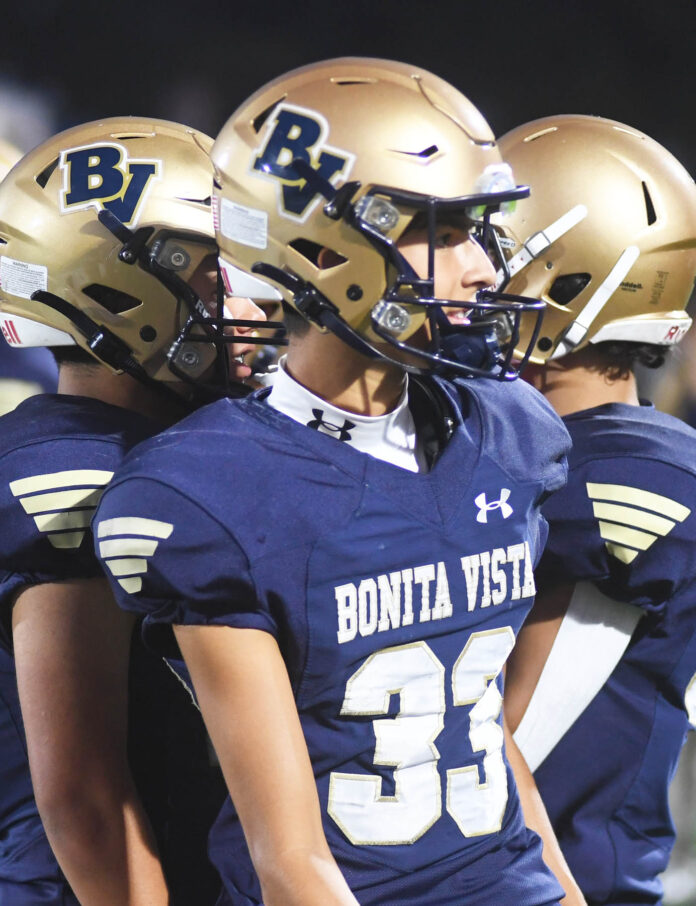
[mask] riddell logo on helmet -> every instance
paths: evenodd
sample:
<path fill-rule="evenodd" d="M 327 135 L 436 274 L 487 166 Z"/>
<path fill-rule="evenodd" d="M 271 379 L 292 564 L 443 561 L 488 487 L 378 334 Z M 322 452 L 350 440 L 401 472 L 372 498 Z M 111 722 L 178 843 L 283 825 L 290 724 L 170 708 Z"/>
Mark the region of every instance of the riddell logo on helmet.
<path fill-rule="evenodd" d="M 643 285 L 641 283 L 637 283 L 628 281 L 625 281 L 620 284 L 620 289 L 630 292 L 636 292 L 643 289 Z"/>
<path fill-rule="evenodd" d="M 681 341 L 682 337 L 686 334 L 688 327 L 683 325 L 673 325 L 669 327 L 664 336 L 662 342 L 666 344 L 675 344 Z"/>
<path fill-rule="evenodd" d="M 278 186 L 279 214 L 302 223 L 306 219 L 322 197 L 306 180 L 299 177 L 291 164 L 298 158 L 309 163 L 323 179 L 333 183 L 339 176 L 346 180 L 354 161 L 354 155 L 329 146 L 326 142 L 329 132 L 328 122 L 318 112 L 281 103 L 275 110 L 266 127 L 267 135 L 262 151 L 253 161 L 252 169 L 256 175 L 274 180 Z"/>
<path fill-rule="evenodd" d="M 98 211 L 105 208 L 113 213 L 122 223 L 134 226 L 152 182 L 161 177 L 161 162 L 157 160 L 129 160 L 126 148 L 118 143 L 104 143 L 63 150 L 58 161 L 63 174 L 63 188 L 60 193 L 61 212 L 68 213 L 93 207 Z"/>
<path fill-rule="evenodd" d="M 15 325 L 10 321 L 2 321 L 0 324 L 0 330 L 6 342 L 10 345 L 21 345 L 21 341 L 17 332 Z"/>

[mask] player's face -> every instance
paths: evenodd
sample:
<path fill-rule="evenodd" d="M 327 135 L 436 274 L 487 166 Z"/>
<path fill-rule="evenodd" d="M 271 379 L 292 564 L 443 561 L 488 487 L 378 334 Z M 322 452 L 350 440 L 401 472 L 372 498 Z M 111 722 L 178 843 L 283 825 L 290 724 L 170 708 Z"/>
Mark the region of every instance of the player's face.
<path fill-rule="evenodd" d="M 442 223 L 437 226 L 435 234 L 434 278 L 434 295 L 438 298 L 464 302 L 473 301 L 478 291 L 495 283 L 496 275 L 493 265 L 480 245 L 473 237 L 467 224 L 461 225 Z M 416 228 L 406 232 L 398 244 L 398 248 L 420 277 L 428 277 L 428 234 L 425 228 Z M 467 323 L 467 310 L 465 306 L 460 309 L 447 309 L 446 314 L 452 323 Z"/>
<path fill-rule="evenodd" d="M 210 254 L 203 259 L 190 278 L 189 284 L 206 306 L 211 315 L 217 315 L 217 254 Z M 256 344 L 243 342 L 244 336 L 253 332 L 254 327 L 230 327 L 225 329 L 228 334 L 239 337 L 241 341 L 229 344 L 229 374 L 231 380 L 243 381 L 251 376 L 252 370 L 244 361 L 244 356 L 257 350 Z M 264 312 L 248 298 L 225 296 L 225 316 L 234 319 L 263 322 L 267 320 Z"/>

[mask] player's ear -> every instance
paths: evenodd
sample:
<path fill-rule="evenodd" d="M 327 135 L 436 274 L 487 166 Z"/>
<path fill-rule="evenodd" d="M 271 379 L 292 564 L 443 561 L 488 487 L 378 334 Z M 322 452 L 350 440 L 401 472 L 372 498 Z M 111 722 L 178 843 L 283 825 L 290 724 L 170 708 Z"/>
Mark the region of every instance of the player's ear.
<path fill-rule="evenodd" d="M 317 266 L 322 270 L 334 267 L 342 263 L 346 260 L 343 256 L 331 249 L 326 247 L 322 247 L 319 252 L 317 258 Z"/>

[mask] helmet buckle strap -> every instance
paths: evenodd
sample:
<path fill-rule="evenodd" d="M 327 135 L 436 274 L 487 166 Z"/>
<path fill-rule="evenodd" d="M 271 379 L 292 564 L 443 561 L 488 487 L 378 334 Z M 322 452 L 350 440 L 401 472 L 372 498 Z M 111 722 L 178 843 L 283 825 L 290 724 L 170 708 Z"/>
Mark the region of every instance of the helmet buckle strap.
<path fill-rule="evenodd" d="M 566 212 L 555 221 L 531 236 L 523 243 L 523 247 L 507 263 L 508 274 L 506 275 L 507 279 L 519 272 L 531 262 L 536 259 L 554 243 L 571 229 L 587 217 L 588 211 L 585 205 L 579 204 Z M 503 278 L 503 271 L 498 271 L 498 282 Z"/>

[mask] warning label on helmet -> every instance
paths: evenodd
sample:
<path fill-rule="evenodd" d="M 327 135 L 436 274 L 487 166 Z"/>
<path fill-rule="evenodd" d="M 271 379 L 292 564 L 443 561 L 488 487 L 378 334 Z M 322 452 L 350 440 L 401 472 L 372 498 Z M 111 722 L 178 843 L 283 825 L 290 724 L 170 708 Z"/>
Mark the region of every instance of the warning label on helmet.
<path fill-rule="evenodd" d="M 18 296 L 29 300 L 34 292 L 47 289 L 47 268 L 44 266 L 31 264 L 0 255 L 0 288 L 5 294 Z"/>
<path fill-rule="evenodd" d="M 220 225 L 220 231 L 223 236 L 246 246 L 259 249 L 267 249 L 268 227 L 268 216 L 265 211 L 250 208 L 234 203 L 222 197 Z"/>

